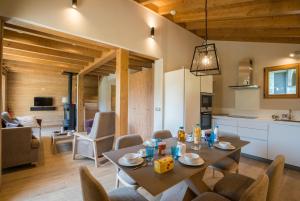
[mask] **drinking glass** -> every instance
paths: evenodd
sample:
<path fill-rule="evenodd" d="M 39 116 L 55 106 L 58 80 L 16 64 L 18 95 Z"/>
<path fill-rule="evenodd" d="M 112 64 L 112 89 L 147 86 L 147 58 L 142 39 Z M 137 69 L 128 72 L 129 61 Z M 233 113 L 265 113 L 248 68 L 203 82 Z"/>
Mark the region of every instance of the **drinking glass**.
<path fill-rule="evenodd" d="M 176 161 L 178 157 L 179 148 L 175 145 L 176 146 L 171 146 L 171 152 L 172 156 Z"/>
<path fill-rule="evenodd" d="M 151 146 L 147 146 L 146 149 L 146 158 L 149 163 L 151 163 L 153 159 L 155 150 L 155 148 Z"/>

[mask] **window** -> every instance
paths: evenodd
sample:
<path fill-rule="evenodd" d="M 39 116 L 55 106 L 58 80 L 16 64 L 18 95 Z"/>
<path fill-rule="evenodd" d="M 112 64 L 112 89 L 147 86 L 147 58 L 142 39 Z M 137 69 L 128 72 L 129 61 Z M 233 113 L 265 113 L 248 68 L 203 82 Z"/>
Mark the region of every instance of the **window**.
<path fill-rule="evenodd" d="M 267 98 L 298 98 L 299 96 L 299 64 L 289 64 L 291 65 L 287 65 L 272 67 L 266 67 L 264 70 L 265 77 L 264 84 L 265 85 L 264 90 L 264 97 Z"/>

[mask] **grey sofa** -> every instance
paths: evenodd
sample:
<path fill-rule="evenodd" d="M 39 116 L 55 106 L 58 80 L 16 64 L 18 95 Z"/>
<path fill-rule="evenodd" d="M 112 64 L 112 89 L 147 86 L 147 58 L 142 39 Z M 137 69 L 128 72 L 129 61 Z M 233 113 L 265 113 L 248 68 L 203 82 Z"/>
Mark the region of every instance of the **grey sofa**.
<path fill-rule="evenodd" d="M 16 128 L 2 128 L 2 168 L 7 168 L 25 164 L 29 164 L 31 163 L 38 162 L 39 151 L 40 145 L 39 140 L 35 138 L 32 134 L 32 129 L 29 127 L 18 127 Z"/>

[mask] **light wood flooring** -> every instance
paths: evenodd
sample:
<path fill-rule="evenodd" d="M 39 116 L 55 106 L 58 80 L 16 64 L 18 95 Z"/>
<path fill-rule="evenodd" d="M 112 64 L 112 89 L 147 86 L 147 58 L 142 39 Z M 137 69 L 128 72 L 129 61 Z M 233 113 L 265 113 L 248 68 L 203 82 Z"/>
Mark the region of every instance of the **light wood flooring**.
<path fill-rule="evenodd" d="M 43 158 L 42 162 L 36 167 L 28 167 L 20 168 L 6 172 L 3 176 L 3 183 L 0 192 L 0 201 L 78 201 L 82 200 L 78 170 L 79 166 L 84 165 L 88 167 L 94 175 L 103 185 L 108 192 L 114 188 L 116 171 L 114 166 L 109 162 L 98 168 L 95 168 L 92 160 L 84 159 L 73 161 L 72 159 L 71 152 L 67 150 L 62 150 L 59 154 L 53 155 L 51 151 L 50 137 L 44 137 L 43 140 L 42 147 L 44 151 L 42 152 Z M 285 174 L 283 183 L 283 187 L 280 194 L 280 201 L 300 201 L 300 172 L 292 170 L 285 170 Z M 261 173 L 264 171 L 268 164 L 249 159 L 241 158 L 240 173 L 256 178 Z M 221 178 L 221 174 L 216 174 L 215 178 L 212 177 L 212 171 L 208 169 L 205 176 L 205 181 L 211 185 Z"/>

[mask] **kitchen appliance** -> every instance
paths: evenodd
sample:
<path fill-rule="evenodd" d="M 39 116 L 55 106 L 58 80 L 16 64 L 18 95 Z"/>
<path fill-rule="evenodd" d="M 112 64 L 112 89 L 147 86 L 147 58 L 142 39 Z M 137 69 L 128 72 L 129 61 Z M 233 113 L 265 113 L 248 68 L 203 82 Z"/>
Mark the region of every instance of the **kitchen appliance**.
<path fill-rule="evenodd" d="M 200 98 L 201 96 L 200 113 L 200 126 L 202 130 L 207 130 L 212 128 L 212 108 L 213 94 L 205 93 L 201 93 Z"/>

